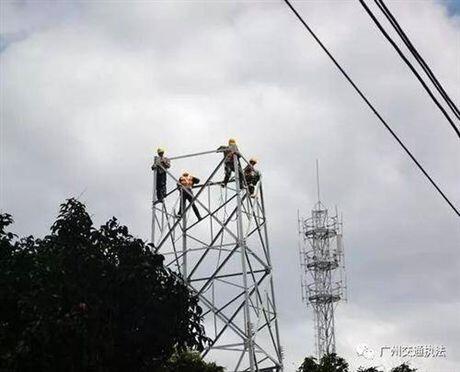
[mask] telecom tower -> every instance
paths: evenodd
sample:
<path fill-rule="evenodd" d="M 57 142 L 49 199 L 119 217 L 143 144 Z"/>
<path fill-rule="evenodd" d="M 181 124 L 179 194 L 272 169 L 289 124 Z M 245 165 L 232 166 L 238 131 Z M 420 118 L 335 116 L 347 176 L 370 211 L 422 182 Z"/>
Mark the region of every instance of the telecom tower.
<path fill-rule="evenodd" d="M 282 371 L 282 352 L 280 343 L 265 209 L 262 180 L 257 185 L 254 198 L 247 193 L 246 182 L 240 172 L 235 172 L 227 185 L 222 184 L 225 157 L 220 149 L 181 156 L 171 157 L 173 171 L 166 170 L 169 191 L 163 202 L 157 202 L 155 189 L 156 173 L 159 169 L 154 169 L 152 220 L 152 242 L 156 250 L 164 256 L 166 265 L 181 276 L 193 293 L 198 296 L 203 311 L 206 334 L 212 341 L 202 354 L 225 365 L 228 371 L 255 371 L 274 372 Z M 185 169 L 201 178 L 200 183 L 193 187 L 193 201 L 186 204 L 182 216 L 177 216 L 181 200 L 181 192 L 189 192 L 178 184 L 178 178 L 172 173 L 181 172 Z M 240 169 L 249 162 L 241 153 L 239 158 L 232 154 L 234 169 Z M 199 219 L 191 212 L 193 202 L 203 217 Z"/>
<path fill-rule="evenodd" d="M 346 301 L 346 285 L 344 259 L 344 253 L 342 241 L 342 221 L 335 210 L 335 215 L 330 216 L 328 210 L 320 200 L 318 161 L 316 165 L 317 175 L 317 182 L 318 200 L 311 212 L 311 216 L 307 218 L 298 218 L 300 239 L 299 244 L 301 269 L 302 273 L 302 299 L 307 305 L 312 307 L 314 314 L 314 322 L 316 341 L 316 352 L 319 360 L 324 354 L 335 353 L 335 340 L 334 311 L 339 301 Z"/>

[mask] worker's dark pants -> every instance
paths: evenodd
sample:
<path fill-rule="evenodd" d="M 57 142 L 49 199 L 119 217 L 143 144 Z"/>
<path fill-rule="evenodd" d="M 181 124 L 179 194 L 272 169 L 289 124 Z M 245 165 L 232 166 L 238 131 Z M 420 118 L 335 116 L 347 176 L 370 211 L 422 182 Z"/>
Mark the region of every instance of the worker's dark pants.
<path fill-rule="evenodd" d="M 254 194 L 256 185 L 259 180 L 259 177 L 250 176 L 246 176 L 246 183 L 248 187 L 249 194 L 252 195 Z"/>
<path fill-rule="evenodd" d="M 167 177 L 166 172 L 158 170 L 157 172 L 156 183 L 156 190 L 157 200 L 159 201 L 163 201 L 167 193 L 166 181 Z"/>
<path fill-rule="evenodd" d="M 224 184 L 226 186 L 229 181 L 231 175 L 234 171 L 234 167 L 233 162 L 231 163 L 226 163 L 225 166 L 225 174 L 223 182 L 223 186 Z M 244 176 L 241 170 L 240 169 L 239 174 L 240 188 L 243 188 L 243 178 Z"/>
<path fill-rule="evenodd" d="M 194 202 L 193 204 L 192 202 L 193 198 L 189 193 L 184 190 L 180 190 L 181 194 L 180 207 L 178 215 L 181 216 L 183 211 L 183 207 L 184 209 L 186 205 L 186 201 L 189 201 L 189 203 L 192 203 L 192 207 L 197 219 L 201 219 L 201 217 L 198 209 Z M 191 194 L 191 190 L 189 190 L 190 192 Z"/>

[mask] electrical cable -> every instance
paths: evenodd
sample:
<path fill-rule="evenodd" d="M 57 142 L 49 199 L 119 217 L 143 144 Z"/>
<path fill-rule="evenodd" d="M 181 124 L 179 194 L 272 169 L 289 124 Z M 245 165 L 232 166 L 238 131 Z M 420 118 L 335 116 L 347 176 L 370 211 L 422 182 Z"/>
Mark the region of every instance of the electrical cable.
<path fill-rule="evenodd" d="M 352 86 L 358 94 L 365 102 L 379 120 L 390 133 L 423 174 L 456 214 L 460 218 L 460 212 L 444 193 L 427 172 L 411 152 L 399 138 L 364 94 L 338 62 L 318 37 L 312 30 L 288 0 L 283 0 L 302 24 L 339 70 L 346 79 Z"/>
<path fill-rule="evenodd" d="M 367 5 L 364 0 L 359 0 L 360 3 L 376 25 L 380 31 L 390 43 L 413 73 L 417 78 L 422 85 L 433 101 L 443 114 L 450 124 L 459 138 L 460 140 L 460 131 L 454 123 L 444 108 L 439 102 L 425 82 L 417 71 L 401 50 L 394 41 L 389 35 L 377 19 L 373 13 Z"/>
<path fill-rule="evenodd" d="M 374 0 L 374 1 L 398 34 L 403 41 L 406 46 L 412 54 L 438 91 L 439 93 L 444 99 L 456 117 L 460 120 L 460 111 L 452 100 L 436 77 L 431 69 L 415 47 L 396 19 L 388 8 L 385 4 L 383 0 Z"/>

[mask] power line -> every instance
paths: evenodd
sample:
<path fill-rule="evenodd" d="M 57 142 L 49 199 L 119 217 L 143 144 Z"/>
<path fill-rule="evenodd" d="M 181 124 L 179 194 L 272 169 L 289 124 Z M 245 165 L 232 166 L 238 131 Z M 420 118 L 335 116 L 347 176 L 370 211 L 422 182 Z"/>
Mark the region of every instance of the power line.
<path fill-rule="evenodd" d="M 409 50 L 427 75 L 440 94 L 444 99 L 456 117 L 460 120 L 460 111 L 445 90 L 421 55 L 420 55 L 415 47 L 410 40 L 396 19 L 388 8 L 385 4 L 383 0 L 374 0 L 374 1 L 391 24 Z"/>
<path fill-rule="evenodd" d="M 454 205 L 425 170 L 415 157 L 399 138 L 367 98 L 333 56 L 296 10 L 288 0 L 284 0 L 284 1 L 302 24 L 339 70 L 342 74 L 368 106 L 407 154 L 429 181 L 432 185 L 453 210 L 459 218 L 460 217 L 460 213 Z"/>
<path fill-rule="evenodd" d="M 454 123 L 444 108 L 435 97 L 430 89 L 417 71 L 411 63 L 406 57 L 397 45 L 382 26 L 373 13 L 364 1 L 365 0 L 359 0 L 360 3 L 371 18 L 374 22 L 380 31 L 390 43 L 413 73 L 417 78 L 422 85 L 433 101 L 441 111 L 448 121 L 460 139 L 460 131 Z"/>

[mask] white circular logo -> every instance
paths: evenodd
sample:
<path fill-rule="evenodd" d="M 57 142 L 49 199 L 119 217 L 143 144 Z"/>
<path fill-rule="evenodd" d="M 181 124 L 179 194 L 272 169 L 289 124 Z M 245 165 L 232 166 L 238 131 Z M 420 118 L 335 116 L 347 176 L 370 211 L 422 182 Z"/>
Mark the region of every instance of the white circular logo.
<path fill-rule="evenodd" d="M 370 360 L 374 359 L 375 355 L 375 354 L 374 350 L 369 347 L 368 345 L 364 344 L 359 344 L 356 348 L 356 352 L 359 357 L 363 357 L 366 359 Z"/>

